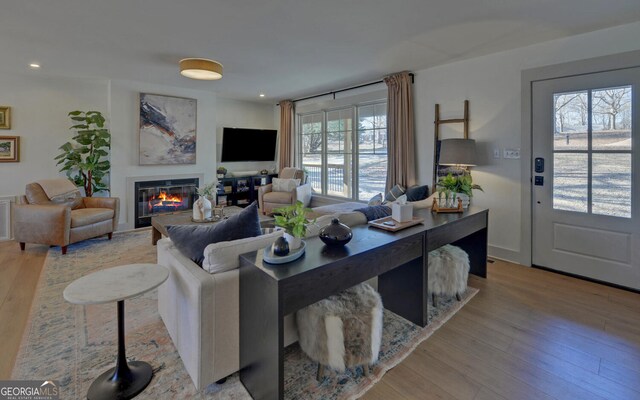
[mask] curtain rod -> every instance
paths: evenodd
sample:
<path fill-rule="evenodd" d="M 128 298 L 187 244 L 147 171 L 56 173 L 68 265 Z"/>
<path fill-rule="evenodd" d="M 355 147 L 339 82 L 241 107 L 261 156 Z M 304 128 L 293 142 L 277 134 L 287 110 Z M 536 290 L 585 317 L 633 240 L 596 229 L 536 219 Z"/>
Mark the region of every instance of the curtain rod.
<path fill-rule="evenodd" d="M 342 92 L 356 89 L 377 84 L 385 82 L 383 80 L 379 80 L 377 81 L 371 82 L 354 86 L 341 89 L 327 92 L 319 94 L 291 100 L 294 103 L 300 101 L 321 97 L 329 95 L 332 95 L 335 101 L 335 94 Z M 411 82 L 414 83 L 414 73 L 408 73 L 411 78 Z M 278 106 L 281 104 L 277 103 L 276 105 Z"/>

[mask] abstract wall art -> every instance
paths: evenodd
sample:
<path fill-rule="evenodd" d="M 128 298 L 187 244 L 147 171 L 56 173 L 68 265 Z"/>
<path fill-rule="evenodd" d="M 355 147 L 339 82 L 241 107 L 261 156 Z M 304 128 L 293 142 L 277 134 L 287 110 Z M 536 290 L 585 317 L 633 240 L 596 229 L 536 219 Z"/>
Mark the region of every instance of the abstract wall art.
<path fill-rule="evenodd" d="M 197 112 L 197 99 L 192 99 L 153 94 L 141 93 L 140 98 L 139 147 L 139 165 L 161 165 L 196 164 L 197 124 L 196 120 Z"/>

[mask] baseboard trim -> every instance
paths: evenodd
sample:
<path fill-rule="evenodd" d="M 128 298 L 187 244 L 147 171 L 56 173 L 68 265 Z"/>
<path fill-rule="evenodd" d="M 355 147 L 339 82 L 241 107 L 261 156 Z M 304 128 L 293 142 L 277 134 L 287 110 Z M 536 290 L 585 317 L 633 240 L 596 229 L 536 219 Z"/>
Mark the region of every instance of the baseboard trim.
<path fill-rule="evenodd" d="M 488 245 L 488 255 L 489 257 L 501 260 L 518 264 L 521 264 L 520 259 L 520 253 L 514 250 L 509 249 L 497 246 Z"/>
<path fill-rule="evenodd" d="M 579 275 L 558 270 L 547 267 L 532 264 L 532 267 L 538 269 L 554 273 L 561 275 L 567 276 L 594 283 L 600 284 L 618 289 L 640 294 L 640 290 L 638 289 L 628 287 L 608 282 Z"/>

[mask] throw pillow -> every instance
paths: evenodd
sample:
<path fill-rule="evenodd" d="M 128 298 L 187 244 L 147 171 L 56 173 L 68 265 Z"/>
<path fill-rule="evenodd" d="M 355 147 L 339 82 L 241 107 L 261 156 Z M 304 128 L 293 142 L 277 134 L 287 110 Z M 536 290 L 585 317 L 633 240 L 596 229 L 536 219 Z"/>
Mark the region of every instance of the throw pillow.
<path fill-rule="evenodd" d="M 385 205 L 378 205 L 374 206 L 370 206 L 354 210 L 361 213 L 365 215 L 367 221 L 370 221 L 386 217 L 391 215 L 392 211 L 390 207 Z"/>
<path fill-rule="evenodd" d="M 167 226 L 168 233 L 171 240 L 180 252 L 200 266 L 201 266 L 204 259 L 204 250 L 208 244 L 225 241 L 229 241 L 258 236 L 261 234 L 257 203 L 255 201 L 239 213 L 232 216 L 225 220 L 212 225 L 179 225 Z"/>
<path fill-rule="evenodd" d="M 300 183 L 300 179 L 290 179 L 272 178 L 272 191 L 277 192 L 290 192 L 296 188 Z"/>
<path fill-rule="evenodd" d="M 405 189 L 400 185 L 394 185 L 396 186 L 392 187 L 390 191 L 386 194 L 385 199 L 386 201 L 391 202 L 395 201 L 396 199 L 405 193 Z"/>
<path fill-rule="evenodd" d="M 368 202 L 368 206 L 374 206 L 382 204 L 383 199 L 382 194 L 383 193 L 378 193 L 378 194 L 372 197 Z"/>
<path fill-rule="evenodd" d="M 311 184 L 303 184 L 303 185 L 296 187 L 296 196 L 297 200 L 302 202 L 304 207 L 309 207 L 310 203 L 311 203 L 312 193 L 312 188 Z"/>
<path fill-rule="evenodd" d="M 425 186 L 414 186 L 407 189 L 406 193 L 407 197 L 407 201 L 413 202 L 416 201 L 422 200 L 427 198 L 429 193 L 428 185 L 423 185 Z"/>

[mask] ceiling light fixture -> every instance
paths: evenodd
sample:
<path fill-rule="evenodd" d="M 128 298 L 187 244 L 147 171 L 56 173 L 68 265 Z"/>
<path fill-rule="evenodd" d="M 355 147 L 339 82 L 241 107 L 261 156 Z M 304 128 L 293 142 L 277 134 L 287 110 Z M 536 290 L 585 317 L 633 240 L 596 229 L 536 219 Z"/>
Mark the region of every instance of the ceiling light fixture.
<path fill-rule="evenodd" d="M 222 64 L 212 60 L 200 58 L 188 58 L 180 60 L 180 74 L 189 78 L 201 80 L 217 80 L 222 78 L 223 68 Z"/>
<path fill-rule="evenodd" d="M 260 93 L 259 96 L 259 97 L 264 98 L 265 96 L 265 94 L 264 93 Z"/>
<path fill-rule="evenodd" d="M 41 67 L 40 64 L 34 63 L 30 63 L 29 66 L 32 69 L 39 69 Z"/>

